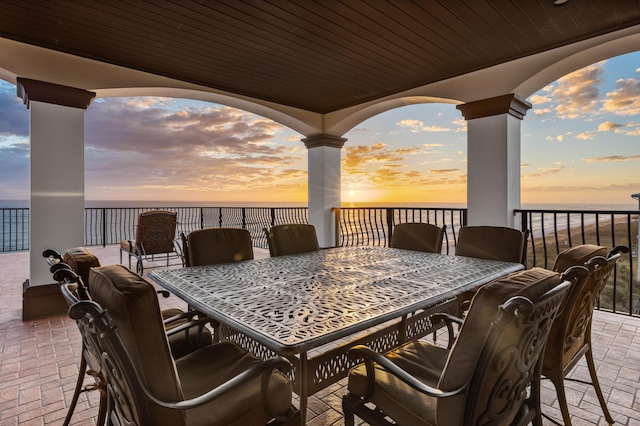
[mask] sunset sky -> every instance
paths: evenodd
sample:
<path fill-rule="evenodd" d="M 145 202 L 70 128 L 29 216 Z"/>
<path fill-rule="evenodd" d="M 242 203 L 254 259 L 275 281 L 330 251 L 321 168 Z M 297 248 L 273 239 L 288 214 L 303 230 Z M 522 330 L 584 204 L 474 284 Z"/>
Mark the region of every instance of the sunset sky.
<path fill-rule="evenodd" d="M 271 120 L 226 106 L 182 99 L 150 98 L 97 98 L 86 112 L 85 142 L 86 200 L 144 200 L 209 202 L 214 206 L 226 202 L 296 202 L 305 204 L 307 196 L 307 158 L 301 135 Z M 528 99 L 533 104 L 522 124 L 522 204 L 576 203 L 638 206 L 629 196 L 640 191 L 640 51 L 597 63 L 566 76 L 542 89 Z M 427 104 L 398 108 L 369 119 L 344 135 L 348 140 L 342 151 L 342 175 L 343 203 L 466 204 L 466 123 L 455 106 L 448 104 Z M 29 188 L 28 111 L 17 96 L 14 85 L 0 81 L 0 200 L 27 200 Z"/>

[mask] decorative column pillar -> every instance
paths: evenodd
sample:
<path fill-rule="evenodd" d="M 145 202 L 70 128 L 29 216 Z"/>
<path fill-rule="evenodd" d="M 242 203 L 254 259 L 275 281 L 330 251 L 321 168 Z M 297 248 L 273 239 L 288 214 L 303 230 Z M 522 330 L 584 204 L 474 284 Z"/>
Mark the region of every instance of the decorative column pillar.
<path fill-rule="evenodd" d="M 471 102 L 457 106 L 467 121 L 467 145 L 468 149 L 467 164 L 467 193 L 468 225 L 479 225 L 504 226 L 519 228 L 519 223 L 515 222 L 513 210 L 521 207 L 520 189 L 521 135 L 521 121 L 532 105 L 514 93 L 493 98 Z"/>
<path fill-rule="evenodd" d="M 22 98 L 30 114 L 30 211 L 29 225 L 30 275 L 25 287 L 23 302 L 23 320 L 55 313 L 59 290 L 56 285 L 52 287 L 46 285 L 53 281 L 42 254 L 45 249 L 65 250 L 69 248 L 83 245 L 84 241 L 84 112 L 94 98 L 95 93 L 75 88 L 22 78 L 17 78 L 17 95 Z"/>
<path fill-rule="evenodd" d="M 341 206 L 341 149 L 347 139 L 330 135 L 323 134 L 302 139 L 308 150 L 308 222 L 315 226 L 320 247 L 330 247 L 335 246 L 335 222 L 331 208 Z"/>

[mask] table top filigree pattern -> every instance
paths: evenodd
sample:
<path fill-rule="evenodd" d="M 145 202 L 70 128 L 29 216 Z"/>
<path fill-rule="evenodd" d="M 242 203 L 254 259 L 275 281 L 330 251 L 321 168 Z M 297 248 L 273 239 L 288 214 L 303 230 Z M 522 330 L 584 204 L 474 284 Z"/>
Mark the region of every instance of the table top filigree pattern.
<path fill-rule="evenodd" d="M 444 301 L 468 289 L 476 287 L 498 277 L 523 268 L 518 264 L 378 247 L 344 247 L 303 254 L 217 265 L 154 271 L 149 273 L 150 278 L 203 312 L 261 341 L 281 353 L 298 353 L 403 315 L 419 308 Z"/>

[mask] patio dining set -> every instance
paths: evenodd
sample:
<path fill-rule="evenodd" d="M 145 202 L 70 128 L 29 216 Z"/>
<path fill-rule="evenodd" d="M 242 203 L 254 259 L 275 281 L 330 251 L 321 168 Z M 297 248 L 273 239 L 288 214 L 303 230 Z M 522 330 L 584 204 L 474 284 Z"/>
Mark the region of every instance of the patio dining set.
<path fill-rule="evenodd" d="M 571 424 L 564 387 L 565 376 L 585 357 L 592 384 L 607 422 L 613 423 L 597 378 L 591 343 L 591 319 L 597 298 L 625 248 L 582 244 L 559 254 L 553 269 L 526 268 L 526 234 L 512 228 L 471 226 L 461 228 L 455 255 L 441 255 L 443 228 L 424 223 L 397 224 L 389 247 L 319 247 L 314 227 L 306 224 L 280 224 L 264 230 L 269 242 L 270 258 L 254 259 L 249 231 L 237 228 L 207 228 L 175 238 L 175 212 L 153 211 L 141 214 L 135 238 L 121 243 L 120 252 L 129 256 L 129 265 L 103 265 L 88 249 L 80 247 L 65 251 L 47 250 L 44 255 L 83 337 L 83 352 L 75 393 L 64 423 L 69 425 L 87 373 L 91 375 L 101 394 L 97 424 L 188 425 L 305 424 L 308 397 L 347 377 L 347 389 L 342 401 L 345 425 L 354 425 L 355 416 L 370 424 L 428 425 L 541 424 L 540 379 L 549 378 L 555 386 L 564 424 Z M 156 285 L 163 296 L 174 295 L 186 302 L 187 309 L 160 310 Z M 436 331 L 446 329 L 447 341 L 436 341 Z M 143 278 L 144 266 L 152 269 Z"/>

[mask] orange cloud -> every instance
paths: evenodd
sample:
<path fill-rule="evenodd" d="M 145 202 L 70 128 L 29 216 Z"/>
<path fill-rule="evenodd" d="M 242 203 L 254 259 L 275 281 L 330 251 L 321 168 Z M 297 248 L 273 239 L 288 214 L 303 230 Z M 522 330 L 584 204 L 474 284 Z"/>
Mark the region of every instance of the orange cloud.
<path fill-rule="evenodd" d="M 594 112 L 597 108 L 599 99 L 598 85 L 602 84 L 602 78 L 604 61 L 581 69 L 567 75 L 561 78 L 557 81 L 557 86 L 551 94 L 555 99 L 556 106 L 555 108 L 557 115 L 561 118 L 565 118 L 572 119 L 577 118 L 585 114 Z"/>
<path fill-rule="evenodd" d="M 627 79 L 621 79 L 616 82 L 617 89 L 607 93 L 603 102 L 603 106 L 605 110 L 614 114 L 623 116 L 636 115 L 640 115 L 640 81 L 632 78 Z"/>

